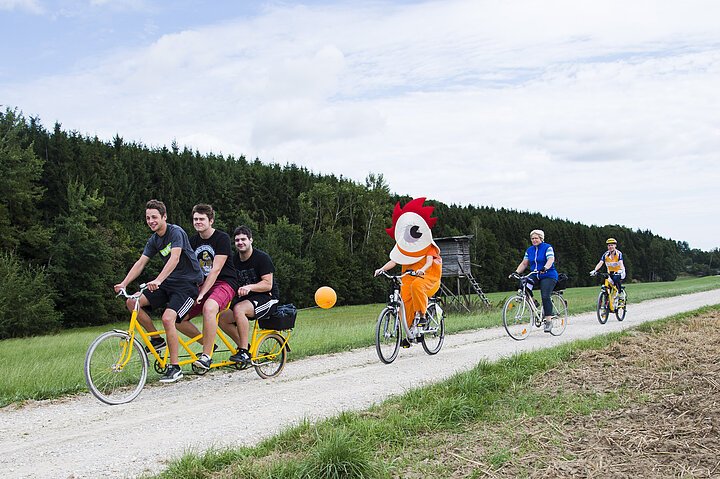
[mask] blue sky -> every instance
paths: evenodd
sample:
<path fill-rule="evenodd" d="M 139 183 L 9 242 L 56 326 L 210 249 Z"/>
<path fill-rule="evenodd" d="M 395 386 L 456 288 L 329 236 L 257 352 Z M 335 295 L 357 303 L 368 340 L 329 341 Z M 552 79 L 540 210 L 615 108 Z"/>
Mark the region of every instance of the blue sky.
<path fill-rule="evenodd" d="M 656 233 L 706 250 L 720 246 L 720 223 L 717 219 L 720 147 L 720 3 L 713 1 L 548 1 L 454 0 L 415 2 L 312 1 L 308 2 L 121 0 L 68 1 L 0 0 L 0 104 L 39 118 L 48 129 L 58 120 L 65 129 L 109 139 L 115 135 L 153 147 L 176 143 L 206 152 L 259 157 L 262 161 L 300 164 L 318 173 L 334 173 L 362 182 L 369 172 L 383 173 L 394 192 L 433 198 L 447 203 L 483 205 L 533 211 L 586 224 L 619 224 Z"/>

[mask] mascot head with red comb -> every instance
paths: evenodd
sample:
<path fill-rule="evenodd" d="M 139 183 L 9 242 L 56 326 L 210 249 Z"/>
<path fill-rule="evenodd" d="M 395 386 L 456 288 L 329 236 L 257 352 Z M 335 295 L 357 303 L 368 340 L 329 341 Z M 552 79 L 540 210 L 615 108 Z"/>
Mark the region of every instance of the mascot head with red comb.
<path fill-rule="evenodd" d="M 390 259 L 401 265 L 409 265 L 418 262 L 427 255 L 431 245 L 437 247 L 432 238 L 431 228 L 435 225 L 437 218 L 431 218 L 430 216 L 434 210 L 434 206 L 424 206 L 423 204 L 426 198 L 422 197 L 411 200 L 402 208 L 399 202 L 395 205 L 392 217 L 393 223 L 392 227 L 386 229 L 387 233 L 397 242 L 390 253 Z"/>

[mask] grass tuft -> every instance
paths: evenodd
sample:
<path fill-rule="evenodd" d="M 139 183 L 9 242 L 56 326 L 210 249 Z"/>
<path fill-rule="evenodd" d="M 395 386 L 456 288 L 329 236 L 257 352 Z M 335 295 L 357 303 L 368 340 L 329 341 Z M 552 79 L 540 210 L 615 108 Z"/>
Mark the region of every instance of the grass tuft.
<path fill-rule="evenodd" d="M 298 479 L 368 479 L 380 477 L 380 469 L 373 461 L 373 452 L 368 446 L 360 442 L 352 433 L 345 429 L 335 429 L 321 436 L 300 465 L 298 472 Z"/>

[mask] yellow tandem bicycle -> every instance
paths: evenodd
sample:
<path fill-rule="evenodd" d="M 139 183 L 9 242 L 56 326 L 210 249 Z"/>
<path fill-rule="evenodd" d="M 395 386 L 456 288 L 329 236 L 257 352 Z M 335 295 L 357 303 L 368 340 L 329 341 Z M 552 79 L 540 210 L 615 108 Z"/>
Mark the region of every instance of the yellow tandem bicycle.
<path fill-rule="evenodd" d="M 147 380 L 149 358 L 154 359 L 154 370 L 160 374 L 164 373 L 169 364 L 168 347 L 160 354 L 151 343 L 151 338 L 164 334 L 164 330 L 146 332 L 137 319 L 139 308 L 139 301 L 135 301 L 135 307 L 131 315 L 128 331 L 117 329 L 101 334 L 89 345 L 84 364 L 84 372 L 87 385 L 92 394 L 102 402 L 112 405 L 130 402 L 140 394 Z M 249 352 L 251 357 L 251 363 L 258 375 L 264 379 L 276 376 L 283 370 L 290 350 L 289 341 L 291 330 L 262 329 L 256 320 L 250 338 Z M 197 367 L 191 363 L 197 360 L 200 353 L 192 350 L 198 348 L 202 334 L 186 340 L 179 336 L 180 354 L 179 366 L 191 364 L 193 371 L 200 376 L 208 371 Z M 230 351 L 231 355 L 238 351 L 231 340 L 218 328 L 216 341 L 221 343 L 216 352 Z M 228 360 L 211 363 L 210 369 L 229 366 L 241 369 L 248 367 Z M 121 289 L 117 296 L 138 299 L 148 286 L 142 284 L 139 291 L 132 295 Z"/>

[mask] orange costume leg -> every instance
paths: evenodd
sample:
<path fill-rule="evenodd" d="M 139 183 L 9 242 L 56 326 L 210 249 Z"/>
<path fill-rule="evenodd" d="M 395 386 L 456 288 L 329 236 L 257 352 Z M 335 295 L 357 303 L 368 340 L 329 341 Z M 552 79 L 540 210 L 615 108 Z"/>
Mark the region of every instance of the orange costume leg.
<path fill-rule="evenodd" d="M 407 324 L 411 326 L 416 312 L 420 312 L 421 316 L 425 314 L 428 306 L 428 298 L 437 292 L 440 286 L 440 281 L 434 278 L 406 276 L 402 278 L 401 295 L 405 308 Z"/>

